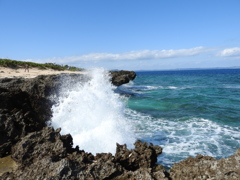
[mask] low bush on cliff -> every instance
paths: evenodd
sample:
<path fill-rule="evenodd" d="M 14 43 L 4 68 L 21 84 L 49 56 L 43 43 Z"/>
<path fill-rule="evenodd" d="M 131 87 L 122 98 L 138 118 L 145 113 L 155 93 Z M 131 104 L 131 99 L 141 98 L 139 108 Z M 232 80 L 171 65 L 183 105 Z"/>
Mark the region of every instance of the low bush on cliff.
<path fill-rule="evenodd" d="M 56 70 L 64 70 L 77 71 L 81 71 L 85 69 L 76 67 L 72 66 L 64 65 L 59 65 L 55 63 L 47 63 L 43 64 L 31 62 L 21 61 L 12 60 L 8 59 L 0 59 L 0 66 L 5 67 L 13 68 L 15 69 L 20 68 L 24 68 L 27 63 L 30 67 L 35 67 L 41 69 L 48 69 L 48 68 Z"/>

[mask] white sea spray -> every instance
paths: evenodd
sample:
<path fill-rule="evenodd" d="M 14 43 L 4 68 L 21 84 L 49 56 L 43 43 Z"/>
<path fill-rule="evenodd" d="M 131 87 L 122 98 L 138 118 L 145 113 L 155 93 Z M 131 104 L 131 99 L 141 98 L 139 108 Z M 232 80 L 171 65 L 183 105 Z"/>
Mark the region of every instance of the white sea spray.
<path fill-rule="evenodd" d="M 124 115 L 124 104 L 118 94 L 114 93 L 114 86 L 110 83 L 108 74 L 102 69 L 95 69 L 88 73 L 91 79 L 91 80 L 85 83 L 76 82 L 74 88 L 68 87 L 68 89 L 62 89 L 62 96 L 59 97 L 59 103 L 52 108 L 53 112 L 52 125 L 55 128 L 61 127 L 61 134 L 66 134 L 70 133 L 72 135 L 74 146 L 78 144 L 81 149 L 94 154 L 103 152 L 107 153 L 110 152 L 114 154 L 116 149 L 116 143 L 122 144 L 126 143 L 129 148 L 132 148 L 135 141 L 134 133 L 132 132 L 131 123 Z"/>

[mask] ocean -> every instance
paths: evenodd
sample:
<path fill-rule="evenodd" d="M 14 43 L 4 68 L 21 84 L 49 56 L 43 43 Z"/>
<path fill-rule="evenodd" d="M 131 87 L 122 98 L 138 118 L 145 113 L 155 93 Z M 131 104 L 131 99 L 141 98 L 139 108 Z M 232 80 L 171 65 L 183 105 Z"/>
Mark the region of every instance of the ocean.
<path fill-rule="evenodd" d="M 158 163 L 170 168 L 173 164 L 189 157 L 199 154 L 212 156 L 218 159 L 227 157 L 233 154 L 240 145 L 240 69 L 223 69 L 189 70 L 149 71 L 136 72 L 137 76 L 135 80 L 118 88 L 111 85 L 108 75 L 103 69 L 97 69 L 88 74 L 93 78 L 90 82 L 83 84 L 80 81 L 77 87 L 62 90 L 62 95 L 59 100 L 59 103 L 53 107 L 53 113 L 52 124 L 54 128 L 62 127 L 61 133 L 64 134 L 70 133 L 73 137 L 74 145 L 79 145 L 80 149 L 83 149 L 94 154 L 104 152 L 108 152 L 115 153 L 116 143 L 122 144 L 126 143 L 128 148 L 132 148 L 135 141 L 139 139 L 155 145 L 159 145 L 163 148 L 163 152 L 158 158 Z"/>

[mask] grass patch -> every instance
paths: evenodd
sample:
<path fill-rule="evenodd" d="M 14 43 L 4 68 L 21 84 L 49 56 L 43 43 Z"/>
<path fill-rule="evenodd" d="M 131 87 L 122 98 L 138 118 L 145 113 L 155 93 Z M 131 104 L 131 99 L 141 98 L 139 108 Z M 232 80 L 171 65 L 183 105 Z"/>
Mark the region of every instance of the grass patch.
<path fill-rule="evenodd" d="M 75 71 L 82 71 L 85 69 L 72 66 L 64 65 L 59 65 L 55 63 L 47 63 L 43 64 L 31 62 L 20 61 L 7 59 L 1 59 L 0 57 L 0 66 L 4 67 L 13 68 L 11 69 L 25 68 L 25 65 L 28 64 L 30 68 L 34 67 L 42 70 L 46 69 L 50 69 L 62 71 L 66 70 Z"/>

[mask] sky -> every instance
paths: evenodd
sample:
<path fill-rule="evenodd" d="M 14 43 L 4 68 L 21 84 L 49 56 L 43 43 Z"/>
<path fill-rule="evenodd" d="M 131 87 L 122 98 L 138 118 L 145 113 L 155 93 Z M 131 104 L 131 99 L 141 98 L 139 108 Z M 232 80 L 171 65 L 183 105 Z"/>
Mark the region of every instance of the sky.
<path fill-rule="evenodd" d="M 159 70 L 193 68 L 234 67 L 240 67 L 240 0 L 67 0 L 0 0 L 0 58 L 6 58 L 16 60 L 44 63 L 50 62 L 65 65 L 69 65 L 89 69 L 96 67 L 102 67 L 106 69 L 133 70 Z"/>

